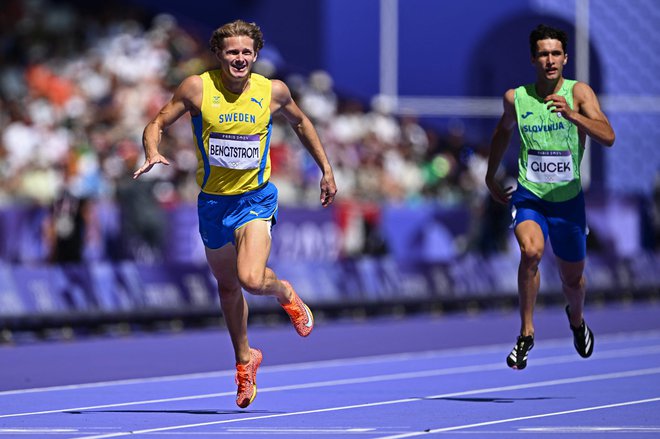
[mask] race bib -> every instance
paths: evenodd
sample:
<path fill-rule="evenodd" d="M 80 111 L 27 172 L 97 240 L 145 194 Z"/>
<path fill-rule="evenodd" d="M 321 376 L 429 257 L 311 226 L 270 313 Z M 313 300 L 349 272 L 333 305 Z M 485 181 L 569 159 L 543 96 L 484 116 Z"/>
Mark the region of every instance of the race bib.
<path fill-rule="evenodd" d="M 537 183 L 551 183 L 572 181 L 574 178 L 573 163 L 570 151 L 566 150 L 560 151 L 551 151 L 529 150 L 528 155 L 526 176 L 527 180 Z"/>
<path fill-rule="evenodd" d="M 209 165 L 232 169 L 245 170 L 258 168 L 261 159 L 260 150 L 260 138 L 259 134 L 249 135 L 242 135 L 219 133 L 212 132 L 209 137 Z"/>

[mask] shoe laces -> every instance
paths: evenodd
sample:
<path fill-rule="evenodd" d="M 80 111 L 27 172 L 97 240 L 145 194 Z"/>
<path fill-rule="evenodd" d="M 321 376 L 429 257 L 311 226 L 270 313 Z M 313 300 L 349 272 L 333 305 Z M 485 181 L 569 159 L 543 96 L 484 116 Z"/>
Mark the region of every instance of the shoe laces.
<path fill-rule="evenodd" d="M 524 350 L 526 346 L 530 345 L 533 340 L 533 338 L 520 336 L 518 339 L 516 349 L 520 352 Z"/>
<path fill-rule="evenodd" d="M 294 294 L 293 301 L 289 304 L 285 305 L 287 311 L 293 319 L 297 321 L 299 320 L 306 319 L 306 314 L 302 306 L 298 297 Z"/>
<path fill-rule="evenodd" d="M 299 304 L 297 300 L 295 302 L 295 306 L 293 309 L 294 313 L 294 317 L 296 321 L 303 321 L 307 319 L 307 315 L 304 310 L 302 306 Z"/>
<path fill-rule="evenodd" d="M 239 391 L 244 391 L 247 385 L 252 383 L 252 372 L 251 363 L 244 365 L 237 365 L 237 371 L 235 377 L 235 382 L 239 387 Z"/>

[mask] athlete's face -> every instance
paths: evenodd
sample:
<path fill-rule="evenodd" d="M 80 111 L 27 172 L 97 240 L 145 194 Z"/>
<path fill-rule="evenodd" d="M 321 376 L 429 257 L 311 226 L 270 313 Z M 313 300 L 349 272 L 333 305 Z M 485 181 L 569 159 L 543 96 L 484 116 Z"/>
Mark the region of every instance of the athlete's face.
<path fill-rule="evenodd" d="M 239 79 L 246 78 L 250 72 L 253 64 L 257 58 L 257 54 L 254 49 L 254 43 L 253 39 L 247 36 L 237 36 L 224 39 L 223 47 L 215 53 L 220 62 L 222 71 L 230 78 Z"/>
<path fill-rule="evenodd" d="M 537 48 L 535 56 L 531 60 L 536 69 L 538 78 L 548 80 L 557 80 L 562 77 L 563 72 L 563 68 L 567 61 L 567 56 L 563 49 L 560 41 L 555 39 L 546 39 L 537 41 Z"/>

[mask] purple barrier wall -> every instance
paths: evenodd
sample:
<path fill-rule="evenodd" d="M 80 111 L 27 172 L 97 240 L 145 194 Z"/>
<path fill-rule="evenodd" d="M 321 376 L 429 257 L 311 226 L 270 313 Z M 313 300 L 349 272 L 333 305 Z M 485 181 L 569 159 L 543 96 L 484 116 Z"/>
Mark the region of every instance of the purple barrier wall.
<path fill-rule="evenodd" d="M 413 205 L 385 205 L 376 207 L 378 219 L 376 226 L 392 257 L 400 264 L 440 263 L 450 261 L 463 252 L 456 243 L 468 233 L 473 219 L 469 210 L 465 206 L 445 207 L 429 203 Z M 280 210 L 278 224 L 274 227 L 271 261 L 338 261 L 345 255 L 347 235 L 351 231 L 341 216 L 344 208 L 313 209 L 282 206 Z M 620 197 L 589 203 L 587 216 L 589 227 L 607 252 L 619 257 L 633 257 L 641 251 L 641 221 L 638 201 Z M 41 231 L 48 212 L 43 208 L 21 206 L 0 209 L 0 261 L 20 264 L 45 262 L 49 253 Z M 165 211 L 167 227 L 162 258 L 167 263 L 199 263 L 205 260 L 203 247 L 199 237 L 196 211 L 194 205 L 178 205 Z M 118 221 L 118 208 L 111 203 L 100 203 L 95 206 L 95 237 L 86 242 L 85 261 L 114 261 L 121 259 L 114 250 L 122 235 Z M 139 255 L 129 259 L 140 260 Z"/>
<path fill-rule="evenodd" d="M 281 277 L 290 280 L 301 295 L 314 304 L 379 303 L 515 296 L 518 255 L 514 245 L 510 251 L 488 257 L 460 252 L 455 243 L 469 229 L 469 214 L 463 209 L 443 209 L 429 205 L 414 207 L 383 207 L 378 214 L 380 230 L 390 251 L 378 256 L 348 257 L 343 251 L 347 225 L 335 209 L 282 208 L 279 222 L 274 230 L 272 252 L 269 264 Z M 36 209 L 14 209 L 1 211 L 3 261 L 0 261 L 0 318 L 46 315 L 175 311 L 219 310 L 215 283 L 207 268 L 197 230 L 195 210 L 181 206 L 168 211 L 170 228 L 165 260 L 157 263 L 146 263 L 133 260 L 109 261 L 102 257 L 89 259 L 79 264 L 49 265 L 39 259 L 44 246 L 35 230 L 44 213 Z M 637 252 L 634 258 L 628 257 L 634 246 L 617 241 L 631 239 L 632 227 L 623 232 L 620 227 L 634 223 L 634 204 L 618 203 L 614 207 L 603 205 L 589 213 L 599 231 L 600 239 L 610 243 L 609 250 L 628 249 L 620 256 L 614 251 L 590 251 L 586 272 L 590 289 L 615 293 L 657 287 L 660 283 L 660 254 Z M 554 258 L 548 257 L 542 261 L 542 294 L 553 294 L 561 292 Z M 277 305 L 274 299 L 248 296 L 248 302 L 254 307 L 275 309 Z M 617 233 L 606 234 L 609 227 Z M 104 206 L 110 216 L 116 214 Z"/>
<path fill-rule="evenodd" d="M 74 314 L 170 312 L 176 314 L 205 310 L 215 312 L 219 307 L 215 284 L 205 264 L 172 264 L 146 265 L 129 262 L 114 264 L 98 263 L 70 266 L 23 266 L 0 264 L 0 321 L 4 317 Z M 421 301 L 445 301 L 516 296 L 517 259 L 514 254 L 486 258 L 467 255 L 442 264 L 399 265 L 392 257 L 347 259 L 335 263 L 307 261 L 277 261 L 271 265 L 280 276 L 291 281 L 302 296 L 313 305 L 379 304 Z M 645 253 L 634 259 L 616 259 L 594 255 L 589 257 L 586 274 L 590 290 L 616 294 L 657 287 L 660 283 L 660 255 Z M 561 286 L 553 259 L 547 257 L 542 264 L 541 295 L 560 294 Z M 246 295 L 251 306 L 266 309 L 278 309 L 274 299 Z"/>

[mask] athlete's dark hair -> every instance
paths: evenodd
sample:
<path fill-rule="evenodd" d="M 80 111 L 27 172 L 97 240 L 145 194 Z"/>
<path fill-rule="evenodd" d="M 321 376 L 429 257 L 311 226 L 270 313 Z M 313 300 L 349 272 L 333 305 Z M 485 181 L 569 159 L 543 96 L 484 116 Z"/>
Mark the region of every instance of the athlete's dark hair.
<path fill-rule="evenodd" d="M 216 52 L 217 49 L 222 48 L 225 37 L 226 38 L 238 36 L 246 36 L 253 39 L 255 52 L 259 52 L 264 44 L 263 35 L 258 25 L 253 22 L 249 23 L 239 19 L 222 26 L 214 31 L 210 39 L 209 44 L 211 51 Z"/>
<path fill-rule="evenodd" d="M 566 49 L 568 41 L 567 33 L 562 30 L 541 24 L 540 23 L 530 34 L 529 41 L 532 58 L 536 56 L 536 52 L 538 48 L 537 43 L 538 41 L 548 39 L 555 39 L 561 42 L 564 53 L 566 53 Z"/>

